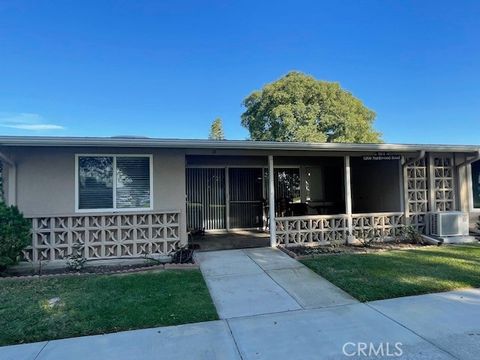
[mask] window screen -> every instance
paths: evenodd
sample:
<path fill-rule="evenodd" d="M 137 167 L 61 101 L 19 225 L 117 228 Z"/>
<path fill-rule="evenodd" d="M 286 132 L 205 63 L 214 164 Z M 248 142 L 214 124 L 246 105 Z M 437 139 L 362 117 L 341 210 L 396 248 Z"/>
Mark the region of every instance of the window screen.
<path fill-rule="evenodd" d="M 113 157 L 79 157 L 79 188 L 78 192 L 79 196 L 79 209 L 108 209 L 113 208 Z"/>
<path fill-rule="evenodd" d="M 117 157 L 116 162 L 117 185 L 116 188 L 116 204 L 117 208 L 150 208 L 150 172 L 149 157 Z"/>

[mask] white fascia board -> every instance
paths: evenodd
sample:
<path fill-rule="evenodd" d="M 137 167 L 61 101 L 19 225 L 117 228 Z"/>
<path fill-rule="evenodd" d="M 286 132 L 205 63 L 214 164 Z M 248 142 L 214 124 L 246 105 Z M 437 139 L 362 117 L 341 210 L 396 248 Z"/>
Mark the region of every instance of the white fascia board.
<path fill-rule="evenodd" d="M 240 140 L 223 140 L 219 141 L 196 139 L 167 139 L 149 138 L 87 137 L 55 137 L 5 136 L 0 138 L 0 146 L 57 146 L 70 147 L 74 146 L 85 147 L 140 147 L 163 148 L 202 149 L 258 150 L 311 151 L 340 151 L 363 152 L 367 151 L 380 152 L 409 152 L 425 150 L 431 152 L 475 152 L 480 150 L 480 145 L 454 145 L 412 144 L 359 144 L 337 143 L 312 143 L 290 142 L 275 142 Z"/>

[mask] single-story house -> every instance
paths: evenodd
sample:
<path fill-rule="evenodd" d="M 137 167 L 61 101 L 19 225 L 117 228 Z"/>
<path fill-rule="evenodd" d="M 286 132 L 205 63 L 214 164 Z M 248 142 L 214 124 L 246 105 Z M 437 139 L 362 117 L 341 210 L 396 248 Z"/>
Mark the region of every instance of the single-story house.
<path fill-rule="evenodd" d="M 470 229 L 474 230 L 480 211 L 480 146 L 439 145 L 363 144 L 272 142 L 228 140 L 223 141 L 162 139 L 135 137 L 5 137 L 0 137 L 0 158 L 2 163 L 3 193 L 6 202 L 17 206 L 32 222 L 32 245 L 25 252 L 25 259 L 34 262 L 63 259 L 75 245 L 81 246 L 87 259 L 167 255 L 189 242 L 189 234 L 204 230 L 206 234 L 225 232 L 233 235 L 239 228 L 265 233 L 268 244 L 289 246 L 325 244 L 372 238 L 382 239 L 397 236 L 404 225 L 409 224 L 426 234 L 434 234 L 438 219 L 430 214 L 449 213 L 470 217 Z"/>

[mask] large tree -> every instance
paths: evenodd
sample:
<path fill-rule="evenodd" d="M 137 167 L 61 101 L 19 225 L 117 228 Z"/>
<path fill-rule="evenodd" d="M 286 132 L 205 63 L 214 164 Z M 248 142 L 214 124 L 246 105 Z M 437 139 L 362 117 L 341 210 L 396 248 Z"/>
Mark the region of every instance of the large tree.
<path fill-rule="evenodd" d="M 217 118 L 212 122 L 209 137 L 209 139 L 214 140 L 224 140 L 225 138 L 223 128 L 223 124 L 221 118 Z"/>
<path fill-rule="evenodd" d="M 251 140 L 325 142 L 374 143 L 381 142 L 381 134 L 373 129 L 373 123 L 376 115 L 348 91 L 342 89 L 338 83 L 321 81 L 300 72 L 291 72 L 278 80 L 265 86 L 262 90 L 254 92 L 244 99 L 243 104 L 246 109 L 241 117 L 243 126 L 249 129 Z"/>

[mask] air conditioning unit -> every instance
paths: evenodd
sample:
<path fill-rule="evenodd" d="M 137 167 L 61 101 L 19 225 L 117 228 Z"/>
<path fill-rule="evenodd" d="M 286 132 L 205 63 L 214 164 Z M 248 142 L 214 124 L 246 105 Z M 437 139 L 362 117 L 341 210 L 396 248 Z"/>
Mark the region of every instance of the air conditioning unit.
<path fill-rule="evenodd" d="M 469 235 L 469 218 L 467 213 L 459 212 L 435 212 L 431 213 L 430 222 L 430 232 L 432 235 L 441 237 L 448 236 L 465 236 Z"/>

